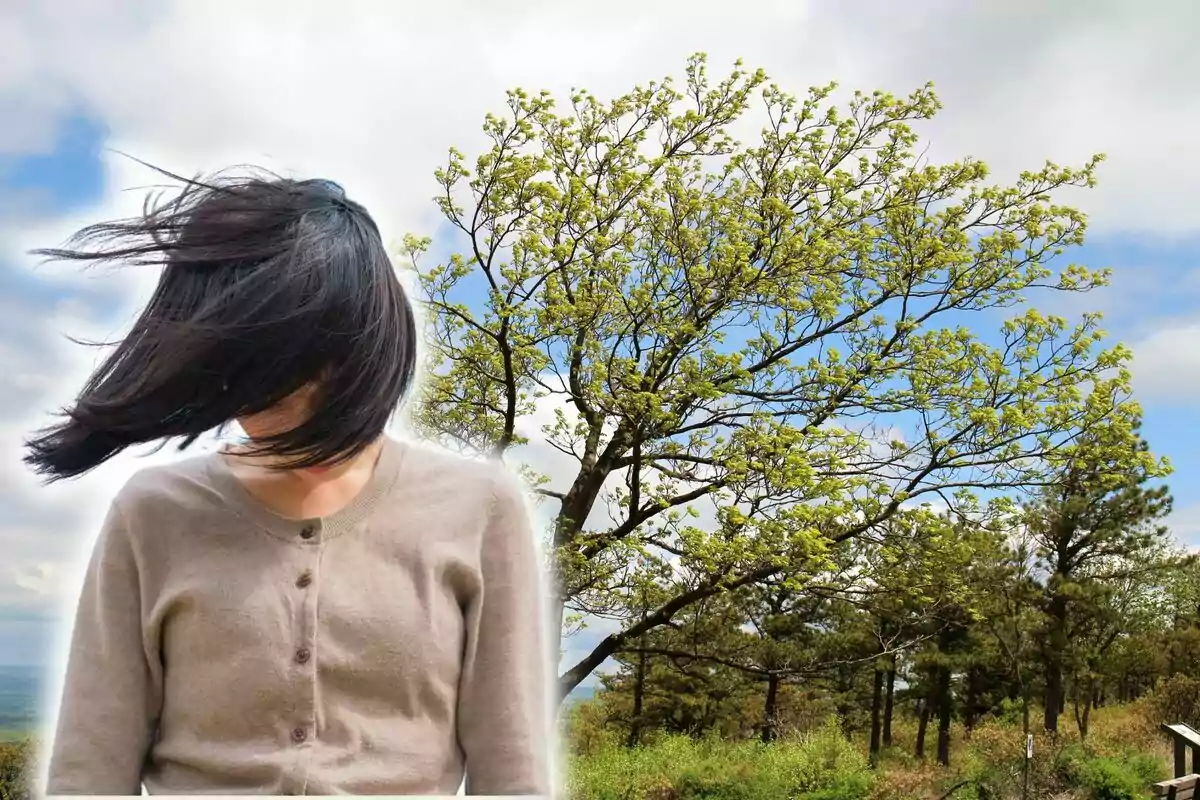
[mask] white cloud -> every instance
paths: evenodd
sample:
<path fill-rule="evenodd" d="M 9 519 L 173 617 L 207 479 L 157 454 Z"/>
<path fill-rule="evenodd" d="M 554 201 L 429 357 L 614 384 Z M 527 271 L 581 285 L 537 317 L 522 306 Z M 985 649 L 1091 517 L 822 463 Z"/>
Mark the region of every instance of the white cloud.
<path fill-rule="evenodd" d="M 1195 229 L 1188 188 L 1200 177 L 1200 163 L 1184 157 L 1200 118 L 1200 99 L 1189 88 L 1200 58 L 1187 39 L 1200 14 L 1188 0 L 1155 3 L 1151 10 L 1114 0 L 1098 1 L 1085 16 L 1059 6 L 1031 2 L 926 3 L 914 8 L 875 0 L 851 5 L 745 0 L 734 17 L 718 2 L 617 2 L 604 5 L 521 2 L 424 4 L 360 0 L 352 12 L 315 0 L 122 4 L 119 9 L 81 1 L 41 4 L 25 0 L 6 10 L 9 38 L 27 43 L 5 50 L 3 96 L 30 99 L 21 124 L 40 130 L 65 107 L 44 98 L 75 97 L 112 128 L 115 145 L 185 171 L 248 159 L 339 176 L 392 226 L 414 226 L 429 219 L 432 169 L 449 144 L 474 145 L 483 112 L 503 105 L 502 90 L 515 84 L 561 90 L 579 84 L 605 94 L 679 70 L 687 53 L 709 50 L 715 77 L 738 55 L 795 91 L 837 77 L 847 88 L 885 88 L 904 93 L 933 78 L 947 106 L 930 131 L 936 155 L 954 157 L 969 153 L 990 160 L 1004 173 L 1038 165 L 1045 157 L 1076 163 L 1098 149 L 1110 152 L 1100 190 L 1078 198 L 1106 226 L 1167 230 Z"/>
<path fill-rule="evenodd" d="M 1167 518 L 1166 522 L 1177 540 L 1191 550 L 1200 554 L 1200 504 L 1192 503 L 1178 508 Z"/>
<path fill-rule="evenodd" d="M 1182 322 L 1157 329 L 1132 345 L 1134 356 L 1131 368 L 1138 397 L 1195 406 L 1200 400 L 1200 322 Z"/>
<path fill-rule="evenodd" d="M 13 569 L 15 585 L 37 596 L 52 596 L 56 594 L 61 583 L 61 565 L 56 563 L 44 561 L 38 561 L 24 566 L 19 566 Z"/>

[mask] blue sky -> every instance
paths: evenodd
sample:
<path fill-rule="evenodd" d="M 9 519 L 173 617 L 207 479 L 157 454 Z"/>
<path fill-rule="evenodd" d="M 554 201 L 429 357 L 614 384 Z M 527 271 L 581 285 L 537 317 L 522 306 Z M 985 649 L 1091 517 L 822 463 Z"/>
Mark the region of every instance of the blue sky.
<path fill-rule="evenodd" d="M 76 225 L 137 210 L 139 188 L 155 178 L 104 149 L 124 150 L 184 173 L 244 161 L 335 178 L 369 207 L 389 234 L 437 231 L 431 174 L 450 143 L 473 153 L 483 112 L 500 107 L 508 86 L 563 89 L 583 84 L 603 95 L 679 70 L 689 52 L 707 49 L 716 75 L 737 55 L 765 68 L 793 91 L 836 78 L 851 88 L 907 90 L 934 79 L 947 108 L 928 132 L 932 158 L 978 155 L 995 166 L 1000 177 L 1048 158 L 1078 164 L 1094 151 L 1109 152 L 1094 194 L 1070 198 L 1093 216 L 1089 243 L 1069 257 L 1091 266 L 1113 266 L 1113 285 L 1051 311 L 1103 310 L 1110 333 L 1136 350 L 1135 375 L 1151 446 L 1174 462 L 1175 529 L 1181 540 L 1200 547 L 1200 427 L 1193 423 L 1200 404 L 1200 221 L 1190 187 L 1200 182 L 1200 167 L 1189 159 L 1200 108 L 1186 76 L 1200 74 L 1200 64 L 1178 32 L 1189 30 L 1189 4 L 1164 2 L 1153 15 L 1116 2 L 1097 2 L 1085 21 L 1032 3 L 928 4 L 917 14 L 895 18 L 886 4 L 866 2 L 856 14 L 810 4 L 747 0 L 745 15 L 771 24 L 735 26 L 695 13 L 679 16 L 680 4 L 615 4 L 611 21 L 531 1 L 516 12 L 396 9 L 396 3 L 365 3 L 353 18 L 318 2 L 235 4 L 130 3 L 130 11 L 108 14 L 66 1 L 51 12 L 30 1 L 0 11 L 0 31 L 12 29 L 30 47 L 5 49 L 15 65 L 0 81 L 0 274 L 0 436 L 0 647 L 0 663 L 48 663 L 99 511 L 132 459 L 74 485 L 40 490 L 19 465 L 18 439 L 40 412 L 67 400 L 93 356 L 62 344 L 62 333 L 108 336 L 120 329 L 147 288 L 147 277 L 82 276 L 58 267 L 35 269 L 22 250 L 56 243 Z M 444 62 L 448 47 L 476 54 L 467 71 Z M 1025 51 L 1015 51 L 1005 32 L 1023 37 Z M 571 646 L 578 653 L 590 645 L 586 636 Z"/>

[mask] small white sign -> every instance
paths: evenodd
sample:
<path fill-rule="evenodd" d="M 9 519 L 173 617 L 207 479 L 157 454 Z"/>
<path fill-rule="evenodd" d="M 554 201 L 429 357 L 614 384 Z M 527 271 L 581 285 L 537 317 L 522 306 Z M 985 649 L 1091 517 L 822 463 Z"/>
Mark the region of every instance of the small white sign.
<path fill-rule="evenodd" d="M 1026 756 L 1027 760 L 1033 759 L 1034 749 L 1034 736 L 1031 734 L 1027 734 L 1026 743 Z"/>

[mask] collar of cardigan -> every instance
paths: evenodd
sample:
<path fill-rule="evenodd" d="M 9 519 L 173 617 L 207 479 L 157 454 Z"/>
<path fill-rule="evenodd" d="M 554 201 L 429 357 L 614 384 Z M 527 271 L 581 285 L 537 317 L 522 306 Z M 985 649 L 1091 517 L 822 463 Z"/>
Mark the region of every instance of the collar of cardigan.
<path fill-rule="evenodd" d="M 317 518 L 294 519 L 279 515 L 254 496 L 235 475 L 221 452 L 211 454 L 208 458 L 207 471 L 213 484 L 238 514 L 249 519 L 258 527 L 276 537 L 302 544 L 316 544 L 352 530 L 365 519 L 381 497 L 388 493 L 397 478 L 405 447 L 401 442 L 385 436 L 372 474 L 365 485 L 345 507 L 329 516 Z"/>

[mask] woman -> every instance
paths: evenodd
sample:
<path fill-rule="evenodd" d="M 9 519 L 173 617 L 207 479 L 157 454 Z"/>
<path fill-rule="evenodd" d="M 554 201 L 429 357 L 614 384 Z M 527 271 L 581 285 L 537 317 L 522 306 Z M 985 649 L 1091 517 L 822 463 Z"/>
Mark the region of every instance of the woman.
<path fill-rule="evenodd" d="M 413 380 L 416 338 L 413 316 L 371 216 L 332 182 L 251 175 L 190 182 L 170 202 L 148 202 L 141 218 L 85 227 L 62 249 L 36 251 L 51 258 L 163 265 L 157 290 L 130 333 L 90 379 L 62 421 L 29 440 L 26 461 L 51 480 L 82 475 L 133 444 L 195 438 L 236 420 L 247 436 L 243 445 L 137 473 L 115 497 L 90 561 L 76 618 L 46 790 L 53 794 L 193 794 L 454 794 L 465 776 L 468 794 L 549 794 L 548 654 L 543 649 L 538 558 L 520 489 L 498 465 L 464 460 L 390 439 L 384 429 Z"/>

